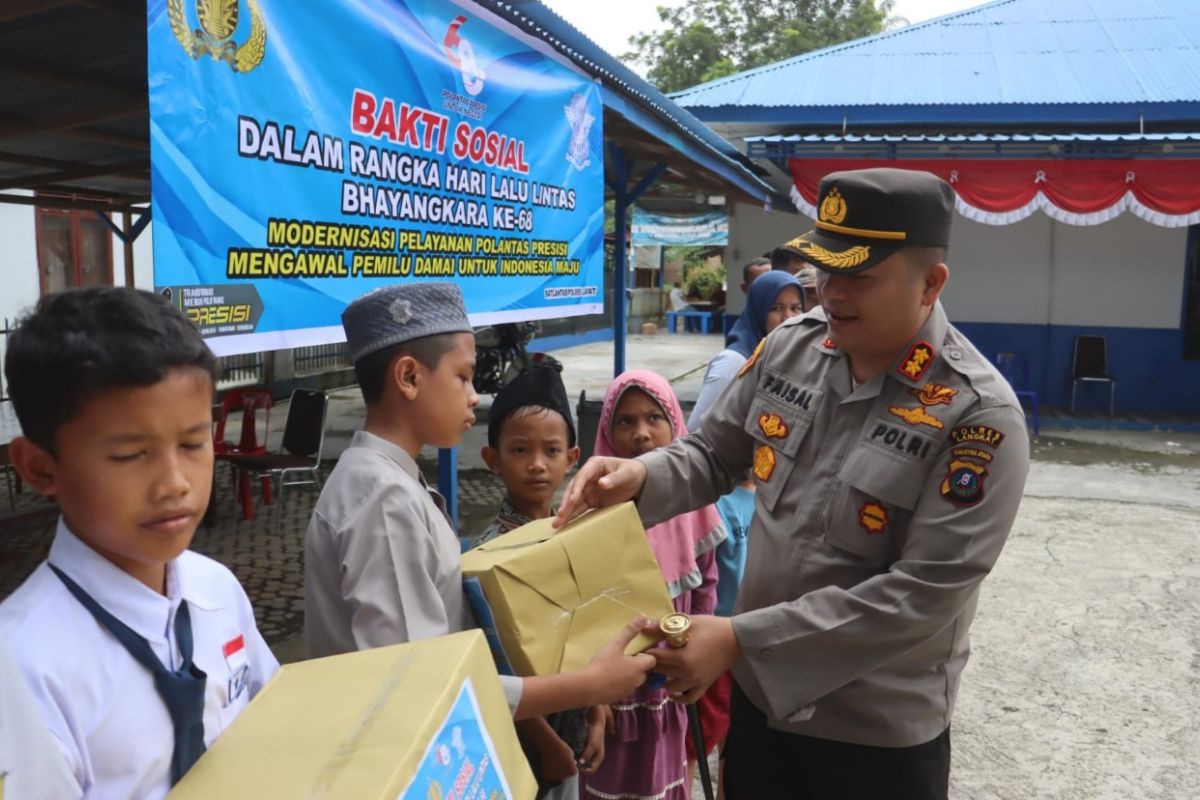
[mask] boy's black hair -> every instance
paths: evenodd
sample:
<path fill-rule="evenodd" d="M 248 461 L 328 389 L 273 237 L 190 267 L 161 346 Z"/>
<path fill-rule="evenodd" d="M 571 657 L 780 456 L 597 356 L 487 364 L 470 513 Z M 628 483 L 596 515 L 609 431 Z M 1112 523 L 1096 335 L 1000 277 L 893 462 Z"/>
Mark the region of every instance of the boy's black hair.
<path fill-rule="evenodd" d="M 394 359 L 406 355 L 410 356 L 430 371 L 437 369 L 443 356 L 454 349 L 457 344 L 458 333 L 443 333 L 415 339 L 387 347 L 365 356 L 354 364 L 355 373 L 365 402 L 371 404 L 378 402 L 382 397 L 388 374 Z"/>
<path fill-rule="evenodd" d="M 576 432 L 562 379 L 555 368 L 543 365 L 535 367 L 519 375 L 496 394 L 489 412 L 488 431 L 488 443 L 491 448 L 498 449 L 504 422 L 522 409 L 534 407 L 556 412 L 565 420 L 568 434 L 568 448 L 576 447 Z"/>
<path fill-rule="evenodd" d="M 195 367 L 207 373 L 215 384 L 218 364 L 196 328 L 184 313 L 154 293 L 128 288 L 92 287 L 47 294 L 20 321 L 8 341 L 5 369 L 11 399 L 24 436 L 53 454 L 56 430 L 76 416 L 90 400 L 110 389 L 151 386 L 163 379 L 174 368 Z"/>

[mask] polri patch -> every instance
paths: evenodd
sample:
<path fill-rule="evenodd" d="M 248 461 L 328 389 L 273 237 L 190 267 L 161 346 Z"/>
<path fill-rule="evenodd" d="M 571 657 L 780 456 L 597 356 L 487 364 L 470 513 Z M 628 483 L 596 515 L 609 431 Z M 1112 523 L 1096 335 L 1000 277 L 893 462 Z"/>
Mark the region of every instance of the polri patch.
<path fill-rule="evenodd" d="M 926 411 L 924 406 L 919 406 L 910 408 L 900 407 L 892 407 L 888 409 L 890 413 L 904 420 L 907 424 L 915 426 L 920 425 L 926 425 L 938 429 L 944 429 L 944 423 L 936 417 L 930 414 Z"/>
<path fill-rule="evenodd" d="M 754 474 L 760 481 L 767 482 L 772 476 L 776 466 L 776 457 L 773 448 L 767 445 L 759 445 L 754 452 Z"/>
<path fill-rule="evenodd" d="M 951 430 L 950 436 L 956 444 L 962 444 L 972 442 L 984 444 L 994 448 L 998 447 L 1004 438 L 1004 434 L 993 428 L 981 425 L 965 426 Z"/>
<path fill-rule="evenodd" d="M 958 390 L 950 388 L 941 384 L 929 383 L 920 389 L 910 389 L 909 393 L 918 399 L 924 406 L 949 405 L 957 394 Z"/>
<path fill-rule="evenodd" d="M 984 481 L 988 473 L 986 467 L 971 461 L 955 459 L 948 464 L 947 474 L 940 486 L 940 493 L 946 499 L 957 506 L 969 506 L 977 504 L 984 497 Z"/>
<path fill-rule="evenodd" d="M 870 534 L 880 533 L 886 529 L 890 522 L 890 515 L 886 507 L 875 501 L 869 501 L 860 509 L 859 518 L 860 524 Z"/>
<path fill-rule="evenodd" d="M 908 380 L 916 381 L 921 379 L 933 363 L 935 351 L 932 345 L 922 340 L 914 343 L 910 349 L 901 361 L 897 371 Z"/>
<path fill-rule="evenodd" d="M 749 358 L 738 371 L 737 376 L 739 378 L 743 377 L 754 365 L 758 360 L 765 345 L 765 340 L 761 340 Z"/>
<path fill-rule="evenodd" d="M 790 427 L 782 419 L 778 414 L 768 413 L 762 413 L 758 419 L 758 426 L 765 436 L 772 439 L 786 439 L 790 431 Z"/>
<path fill-rule="evenodd" d="M 876 424 L 866 439 L 869 443 L 889 451 L 895 451 L 903 456 L 923 461 L 928 455 L 932 444 L 932 440 L 907 429 L 888 424 L 881 421 Z"/>

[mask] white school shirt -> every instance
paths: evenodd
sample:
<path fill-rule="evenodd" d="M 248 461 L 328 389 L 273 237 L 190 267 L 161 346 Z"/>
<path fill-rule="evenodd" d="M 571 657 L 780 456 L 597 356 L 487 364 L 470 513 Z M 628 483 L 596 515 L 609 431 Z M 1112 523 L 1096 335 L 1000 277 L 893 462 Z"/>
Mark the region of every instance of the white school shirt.
<path fill-rule="evenodd" d="M 43 725 L 40 712 L 31 695 L 26 682 L 0 640 L 0 795 L 6 800 L 55 800 L 80 796 L 81 791 L 67 764 L 61 749 Z"/>
<path fill-rule="evenodd" d="M 0 638 L 28 683 L 46 728 L 61 748 L 85 798 L 163 798 L 169 790 L 174 734 L 170 715 L 155 688 L 153 677 L 88 611 L 44 562 L 0 607 Z M 47 560 L 65 573 L 103 607 L 145 639 L 166 667 L 177 670 L 181 663 L 174 631 L 174 616 L 182 599 L 188 601 L 194 644 L 193 662 L 207 674 L 204 717 L 205 744 L 209 747 L 278 669 L 278 663 L 256 629 L 252 608 L 240 584 L 227 568 L 204 556 L 187 550 L 167 566 L 167 597 L 158 594 L 123 571 L 78 539 L 61 519 Z"/>

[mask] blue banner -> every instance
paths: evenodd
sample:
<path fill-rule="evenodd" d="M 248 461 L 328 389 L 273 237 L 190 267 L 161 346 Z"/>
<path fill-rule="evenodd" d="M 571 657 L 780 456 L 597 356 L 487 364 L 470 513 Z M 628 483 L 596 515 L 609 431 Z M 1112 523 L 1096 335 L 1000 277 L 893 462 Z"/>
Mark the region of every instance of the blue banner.
<path fill-rule="evenodd" d="M 399 796 L 398 800 L 427 800 L 431 798 L 444 798 L 448 800 L 507 800 L 513 796 L 496 754 L 494 745 L 485 727 L 471 681 L 466 679 L 452 708 L 428 746 L 409 785 Z"/>
<path fill-rule="evenodd" d="M 668 246 L 691 245 L 719 246 L 728 244 L 728 214 L 718 211 L 682 216 L 656 214 L 635 207 L 631 227 L 632 245 L 637 246 L 649 245 Z"/>
<path fill-rule="evenodd" d="M 459 283 L 475 325 L 603 312 L 603 200 L 602 109 L 599 86 L 546 45 L 471 3 L 446 0 L 242 0 L 221 5 L 195 0 L 149 0 L 148 21 L 154 271 L 156 288 L 186 310 L 219 355 L 343 341 L 339 315 L 349 301 L 371 289 L 398 282 L 439 280 Z"/>

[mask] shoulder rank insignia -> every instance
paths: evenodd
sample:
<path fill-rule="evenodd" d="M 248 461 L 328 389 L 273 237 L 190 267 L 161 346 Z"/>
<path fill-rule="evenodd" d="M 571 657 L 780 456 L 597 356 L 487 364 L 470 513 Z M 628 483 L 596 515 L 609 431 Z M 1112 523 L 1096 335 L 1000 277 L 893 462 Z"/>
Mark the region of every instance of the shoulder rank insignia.
<path fill-rule="evenodd" d="M 778 414 L 768 413 L 762 413 L 758 420 L 758 425 L 763 434 L 772 439 L 786 439 L 790 431 L 790 427 L 786 424 Z"/>
<path fill-rule="evenodd" d="M 956 459 L 948 465 L 947 474 L 940 486 L 940 492 L 943 497 L 956 505 L 967 506 L 977 504 L 984 497 L 984 480 L 988 474 L 985 466 L 971 461 Z"/>
<path fill-rule="evenodd" d="M 771 477 L 776 466 L 776 457 L 773 449 L 767 445 L 759 445 L 754 452 L 754 471 L 755 477 L 764 482 L 768 481 Z"/>
<path fill-rule="evenodd" d="M 898 371 L 902 376 L 909 380 L 916 381 L 922 378 L 932 364 L 935 352 L 933 346 L 924 340 L 915 342 L 899 364 Z"/>
<path fill-rule="evenodd" d="M 909 393 L 917 398 L 924 406 L 949 405 L 959 391 L 937 383 L 929 383 L 920 389 L 910 389 Z"/>
<path fill-rule="evenodd" d="M 759 343 L 749 358 L 738 371 L 737 376 L 739 378 L 743 377 L 753 366 L 759 358 L 766 342 L 764 338 Z"/>
<path fill-rule="evenodd" d="M 860 509 L 859 518 L 860 524 L 868 533 L 875 534 L 884 531 L 890 522 L 890 515 L 886 507 L 876 501 L 869 501 Z"/>
<path fill-rule="evenodd" d="M 940 420 L 927 412 L 923 406 L 911 407 L 913 408 L 897 407 L 893 407 L 889 408 L 889 413 L 901 418 L 909 425 L 926 425 L 938 429 L 944 428 L 944 423 Z"/>

